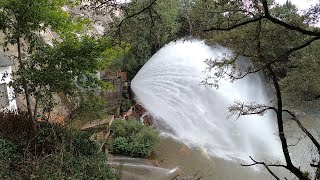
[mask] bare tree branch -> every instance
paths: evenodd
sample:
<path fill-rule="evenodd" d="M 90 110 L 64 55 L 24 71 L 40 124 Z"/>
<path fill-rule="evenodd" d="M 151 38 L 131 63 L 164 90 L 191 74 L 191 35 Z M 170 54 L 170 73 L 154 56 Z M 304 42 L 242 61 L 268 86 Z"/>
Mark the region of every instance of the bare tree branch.
<path fill-rule="evenodd" d="M 229 107 L 229 111 L 233 113 L 233 115 L 236 114 L 238 119 L 240 116 L 251 115 L 263 115 L 266 111 L 270 110 L 274 110 L 276 113 L 277 111 L 278 110 L 274 107 L 264 105 L 260 104 L 252 103 L 247 104 L 242 102 L 235 102 L 235 104 L 234 105 Z"/>
<path fill-rule="evenodd" d="M 292 118 L 291 119 L 295 121 L 303 132 L 304 132 L 316 147 L 318 151 L 319 157 L 320 155 L 320 145 L 316 139 L 314 137 L 303 125 L 295 115 L 294 113 L 288 110 L 284 109 L 283 112 L 285 112 L 292 116 Z"/>
<path fill-rule="evenodd" d="M 283 53 L 279 56 L 273 60 L 267 63 L 261 67 L 253 70 L 248 69 L 245 74 L 243 74 L 239 76 L 232 76 L 232 78 L 237 79 L 241 79 L 250 74 L 253 74 L 258 72 L 264 69 L 280 60 L 281 58 L 289 55 L 296 51 L 304 48 L 308 46 L 315 41 L 320 39 L 320 35 L 319 37 L 314 37 L 312 38 L 300 45 L 287 50 L 287 51 Z M 320 98 L 320 94 L 319 97 L 317 95 L 316 99 Z"/>
<path fill-rule="evenodd" d="M 293 147 L 299 144 L 299 142 L 304 138 L 298 138 L 297 142 L 293 144 L 288 145 L 288 147 Z"/>
<path fill-rule="evenodd" d="M 157 0 L 152 0 L 150 4 L 143 8 L 139 11 L 128 16 L 121 20 L 119 24 L 118 25 L 118 33 L 119 35 L 121 31 L 121 27 L 123 23 L 127 20 L 136 16 L 142 13 L 150 8 L 155 4 L 156 4 Z"/>
<path fill-rule="evenodd" d="M 102 2 L 100 1 L 96 2 L 96 6 L 92 8 L 95 10 L 105 7 L 111 7 L 119 9 L 123 8 L 122 7 L 121 3 L 120 3 L 115 0 L 106 0 Z"/>
<path fill-rule="evenodd" d="M 208 29 L 202 30 L 205 32 L 216 30 L 224 31 L 228 31 L 236 28 L 242 26 L 255 22 L 259 21 L 264 18 L 263 17 L 263 16 L 260 17 L 246 21 L 242 22 L 243 23 L 236 24 L 232 26 L 225 28 L 220 28 L 212 27 Z"/>
<path fill-rule="evenodd" d="M 268 171 L 275 179 L 280 180 L 280 178 L 268 167 L 282 167 L 287 169 L 287 166 L 278 164 L 267 164 L 264 162 L 259 162 L 255 160 L 250 156 L 249 155 L 250 159 L 255 163 L 249 164 L 241 164 L 241 165 L 246 167 L 247 166 L 262 165 L 268 170 Z"/>
<path fill-rule="evenodd" d="M 291 30 L 299 32 L 306 35 L 315 36 L 320 37 L 320 32 L 318 31 L 313 31 L 307 30 L 297 26 L 291 25 L 285 22 L 271 16 L 269 12 L 269 9 L 267 0 L 261 0 L 261 1 L 263 5 L 265 15 L 264 18 L 269 20 L 274 23 L 284 27 Z"/>
<path fill-rule="evenodd" d="M 238 24 L 233 25 L 229 27 L 223 28 L 219 28 L 213 27 L 203 30 L 205 32 L 216 30 L 227 31 L 234 29 L 241 26 L 245 25 L 262 20 L 263 19 L 267 19 L 271 21 L 272 23 L 277 24 L 291 30 L 307 35 L 312 36 L 320 37 L 320 31 L 312 31 L 304 29 L 300 27 L 289 24 L 274 17 L 272 17 L 269 11 L 268 3 L 267 0 L 261 0 L 261 2 L 263 6 L 264 11 L 264 15 L 257 18 L 251 19 L 248 20 Z"/>
<path fill-rule="evenodd" d="M 320 99 L 320 95 L 316 95 L 318 96 L 315 96 L 311 98 L 305 99 L 305 101 L 311 101 Z"/>

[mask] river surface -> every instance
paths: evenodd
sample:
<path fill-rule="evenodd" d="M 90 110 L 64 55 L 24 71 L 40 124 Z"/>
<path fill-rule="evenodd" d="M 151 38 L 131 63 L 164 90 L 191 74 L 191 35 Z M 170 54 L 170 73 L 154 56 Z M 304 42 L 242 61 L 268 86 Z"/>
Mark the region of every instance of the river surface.
<path fill-rule="evenodd" d="M 176 166 L 180 168 L 179 175 L 181 177 L 196 177 L 193 179 L 200 178 L 210 180 L 214 179 L 219 180 L 240 180 L 257 179 L 266 180 L 271 178 L 265 171 L 259 171 L 252 169 L 254 168 L 242 167 L 239 163 L 217 158 L 208 156 L 200 150 L 194 149 L 190 149 L 185 145 L 179 143 L 170 138 L 163 138 L 156 152 L 158 163 L 159 161 L 160 166 L 171 168 Z"/>
<path fill-rule="evenodd" d="M 162 180 L 171 179 L 175 177 L 179 180 L 188 178 L 192 180 L 200 178 L 204 180 L 272 180 L 274 179 L 265 168 L 257 166 L 253 167 L 244 167 L 240 164 L 244 162 L 227 160 L 215 157 L 209 155 L 199 148 L 192 148 L 180 142 L 166 136 L 162 136 L 160 143 L 153 155 L 148 159 L 141 159 L 126 157 L 119 157 L 115 156 L 109 158 L 109 164 L 114 165 L 121 164 L 122 168 L 122 180 Z M 289 120 L 286 120 L 285 129 L 289 145 L 295 145 L 290 147 L 290 151 L 292 159 L 295 165 L 306 171 L 313 172 L 309 165 L 310 161 L 309 159 L 314 157 L 315 150 L 310 141 L 306 138 L 297 125 Z M 320 120 L 315 116 L 305 116 L 301 118 L 301 120 L 305 127 L 312 132 L 319 139 L 318 131 L 320 126 Z M 281 178 L 294 179 L 287 171 L 281 168 L 272 168 L 273 172 Z M 264 161 L 268 163 L 279 163 L 269 159 L 264 159 L 254 158 L 259 161 Z"/>
<path fill-rule="evenodd" d="M 258 166 L 254 168 L 252 167 L 245 167 L 241 166 L 241 162 L 236 162 L 208 156 L 207 154 L 200 150 L 194 148 L 190 148 L 170 138 L 163 137 L 156 153 L 156 158 L 159 165 L 168 168 L 179 167 L 179 177 L 201 177 L 206 180 L 270 180 L 274 179 L 266 169 Z M 299 165 L 306 170 L 313 171 L 309 167 L 307 159 L 311 156 L 314 148 L 309 140 L 303 134 L 296 124 L 287 120 L 285 124 L 285 127 L 289 145 L 295 145 L 290 148 L 291 155 L 295 165 Z M 305 127 L 313 132 L 315 136 L 319 138 L 318 132 L 320 125 L 320 120 L 315 116 L 304 116 L 301 120 Z M 293 178 L 285 170 L 281 169 L 273 169 L 273 171 L 281 177 L 286 177 L 291 180 Z"/>

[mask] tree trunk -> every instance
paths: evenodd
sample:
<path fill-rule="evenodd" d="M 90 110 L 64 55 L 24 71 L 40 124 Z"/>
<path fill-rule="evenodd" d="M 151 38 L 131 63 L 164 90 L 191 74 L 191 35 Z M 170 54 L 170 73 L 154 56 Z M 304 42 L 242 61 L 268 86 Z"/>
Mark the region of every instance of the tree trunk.
<path fill-rule="evenodd" d="M 284 131 L 283 124 L 283 116 L 282 118 L 283 111 L 282 106 L 283 108 L 282 99 L 281 90 L 279 85 L 277 77 L 273 70 L 271 66 L 269 66 L 268 69 L 272 77 L 273 84 L 276 91 L 277 101 L 277 109 L 276 113 L 277 117 L 277 121 L 279 137 L 281 142 L 282 150 L 287 164 L 286 168 L 291 172 L 297 177 L 301 180 L 309 180 L 309 178 L 304 176 L 302 171 L 293 165 L 291 158 L 289 153 L 288 146 Z"/>
<path fill-rule="evenodd" d="M 30 101 L 30 96 L 26 80 L 25 81 L 24 77 L 20 77 L 22 78 L 22 85 L 25 93 L 25 97 L 27 106 L 27 110 L 28 112 L 29 118 L 33 119 L 33 115 Z M 22 59 L 21 47 L 20 36 L 18 36 L 16 40 L 17 40 L 18 54 L 19 67 L 21 70 L 25 70 L 25 67 L 23 62 Z"/>

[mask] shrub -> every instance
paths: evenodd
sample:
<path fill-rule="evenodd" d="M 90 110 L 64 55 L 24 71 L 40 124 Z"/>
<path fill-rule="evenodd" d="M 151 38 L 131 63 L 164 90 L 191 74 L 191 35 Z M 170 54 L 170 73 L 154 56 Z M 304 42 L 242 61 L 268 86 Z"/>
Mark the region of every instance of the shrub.
<path fill-rule="evenodd" d="M 97 145 L 89 139 L 90 137 L 90 133 L 67 129 L 58 125 L 46 123 L 40 123 L 38 130 L 32 141 L 28 139 L 28 142 L 32 142 L 29 146 L 25 146 L 25 142 L 22 146 L 18 142 L 14 142 L 4 139 L 0 139 L 0 179 L 108 179 L 113 180 L 120 179 L 120 176 L 114 172 L 112 168 L 106 164 L 107 157 L 104 153 L 99 153 Z"/>
<path fill-rule="evenodd" d="M 113 180 L 120 179 L 120 176 L 115 173 L 106 163 L 107 159 L 104 154 L 96 154 L 93 156 L 74 156 L 73 154 L 66 152 L 63 154 L 57 154 L 51 157 L 44 160 L 38 167 L 37 171 L 35 171 L 34 175 L 36 179 L 85 179 L 92 180 L 96 179 L 109 180 Z"/>
<path fill-rule="evenodd" d="M 10 141 L 5 139 L 0 139 L 0 161 L 5 161 L 9 162 L 17 160 L 18 158 L 17 146 Z"/>
<path fill-rule="evenodd" d="M 133 138 L 133 136 L 146 127 L 144 126 L 140 123 L 140 122 L 133 118 L 130 118 L 126 121 L 125 121 L 118 119 L 114 121 L 111 127 L 111 131 L 113 132 L 113 136 L 116 137 L 120 137 Z"/>
<path fill-rule="evenodd" d="M 155 133 L 155 130 L 150 128 L 145 128 L 135 135 L 131 144 L 130 145 L 130 156 L 137 157 L 145 157 L 150 156 L 151 152 L 154 150 L 158 143 L 159 139 L 158 135 L 159 134 Z"/>
<path fill-rule="evenodd" d="M 106 111 L 103 111 L 104 107 L 106 107 L 107 103 L 107 101 L 99 96 L 95 95 L 94 92 L 88 93 L 87 91 L 84 96 L 84 94 L 83 94 L 80 99 L 79 103 L 75 111 L 75 113 L 73 113 L 73 119 L 77 119 L 83 121 L 89 119 L 102 119 L 106 117 L 107 116 Z"/>
<path fill-rule="evenodd" d="M 1 118 L 0 125 L 0 138 L 7 139 L 14 142 L 19 142 L 19 143 L 28 141 L 30 139 L 35 135 L 35 125 L 33 121 L 29 118 L 26 112 L 25 112 L 24 112 L 2 111 L 4 112 L 0 112 L 0 120 Z"/>
<path fill-rule="evenodd" d="M 113 140 L 112 144 L 114 153 L 119 154 L 128 155 L 134 157 L 145 157 L 150 156 L 151 152 L 155 149 L 159 141 L 159 137 L 158 132 L 154 129 L 150 127 L 142 125 L 140 122 L 135 119 L 130 119 L 127 121 L 119 120 L 115 120 L 111 127 L 113 135 Z"/>
<path fill-rule="evenodd" d="M 116 137 L 113 141 L 113 152 L 119 154 L 127 154 L 127 152 L 129 149 L 128 150 L 129 144 L 127 138 L 123 137 Z"/>
<path fill-rule="evenodd" d="M 44 154 L 50 154 L 55 152 L 60 151 L 60 145 L 68 141 L 70 134 L 66 131 L 68 130 L 56 124 L 52 124 L 44 122 L 40 122 L 42 123 L 39 123 L 39 129 L 34 139 L 35 139 L 31 147 L 28 147 L 30 151 L 37 155 Z"/>
<path fill-rule="evenodd" d="M 19 160 L 19 156 L 17 150 L 17 146 L 10 141 L 9 140 L 1 139 L 0 140 L 0 167 L 1 165 L 0 174 L 0 178 L 3 179 L 9 179 L 13 177 L 14 177 L 11 169 L 12 169 L 15 162 Z"/>
<path fill-rule="evenodd" d="M 122 95 L 120 107 L 121 112 L 125 112 L 129 110 L 133 105 L 132 101 L 130 100 L 130 96 L 128 91 L 124 92 L 123 91 Z"/>
<path fill-rule="evenodd" d="M 96 143 L 91 140 L 90 139 L 91 134 L 88 132 L 83 132 L 74 130 L 72 134 L 72 148 L 76 155 L 82 155 L 86 156 L 93 155 L 97 152 L 98 152 L 98 147 Z"/>
<path fill-rule="evenodd" d="M 61 147 L 64 146 L 68 152 L 72 152 L 75 155 L 91 155 L 95 154 L 98 150 L 97 146 L 94 142 L 90 140 L 90 133 L 75 130 L 71 130 L 60 126 L 56 124 L 42 123 L 40 125 L 39 131 L 36 137 L 35 147 L 32 151 L 39 153 L 45 154 L 49 154 L 53 152 L 61 151 Z"/>
<path fill-rule="evenodd" d="M 40 130 L 37 136 L 37 150 L 40 154 L 42 160 L 41 164 L 36 165 L 36 169 L 32 174 L 38 179 L 119 179 L 119 176 L 113 172 L 111 168 L 106 163 L 107 159 L 106 155 L 98 152 L 98 147 L 94 142 L 90 140 L 90 133 L 65 128 L 58 125 L 45 123 L 40 125 Z"/>

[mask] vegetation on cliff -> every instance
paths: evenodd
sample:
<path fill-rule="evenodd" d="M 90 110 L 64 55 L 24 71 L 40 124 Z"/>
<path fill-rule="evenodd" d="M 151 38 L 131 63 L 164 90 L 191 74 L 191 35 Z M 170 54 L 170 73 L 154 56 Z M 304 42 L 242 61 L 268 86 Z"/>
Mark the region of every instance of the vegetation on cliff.
<path fill-rule="evenodd" d="M 65 128 L 59 125 L 42 122 L 37 124 L 37 129 L 34 129 L 33 122 L 28 118 L 27 113 L 0 113 L 1 120 L 0 125 L 0 166 L 1 164 L 0 175 L 0 179 L 119 179 L 120 177 L 116 170 L 106 164 L 107 158 L 106 154 L 100 152 L 96 144 L 89 139 L 91 134 Z"/>

